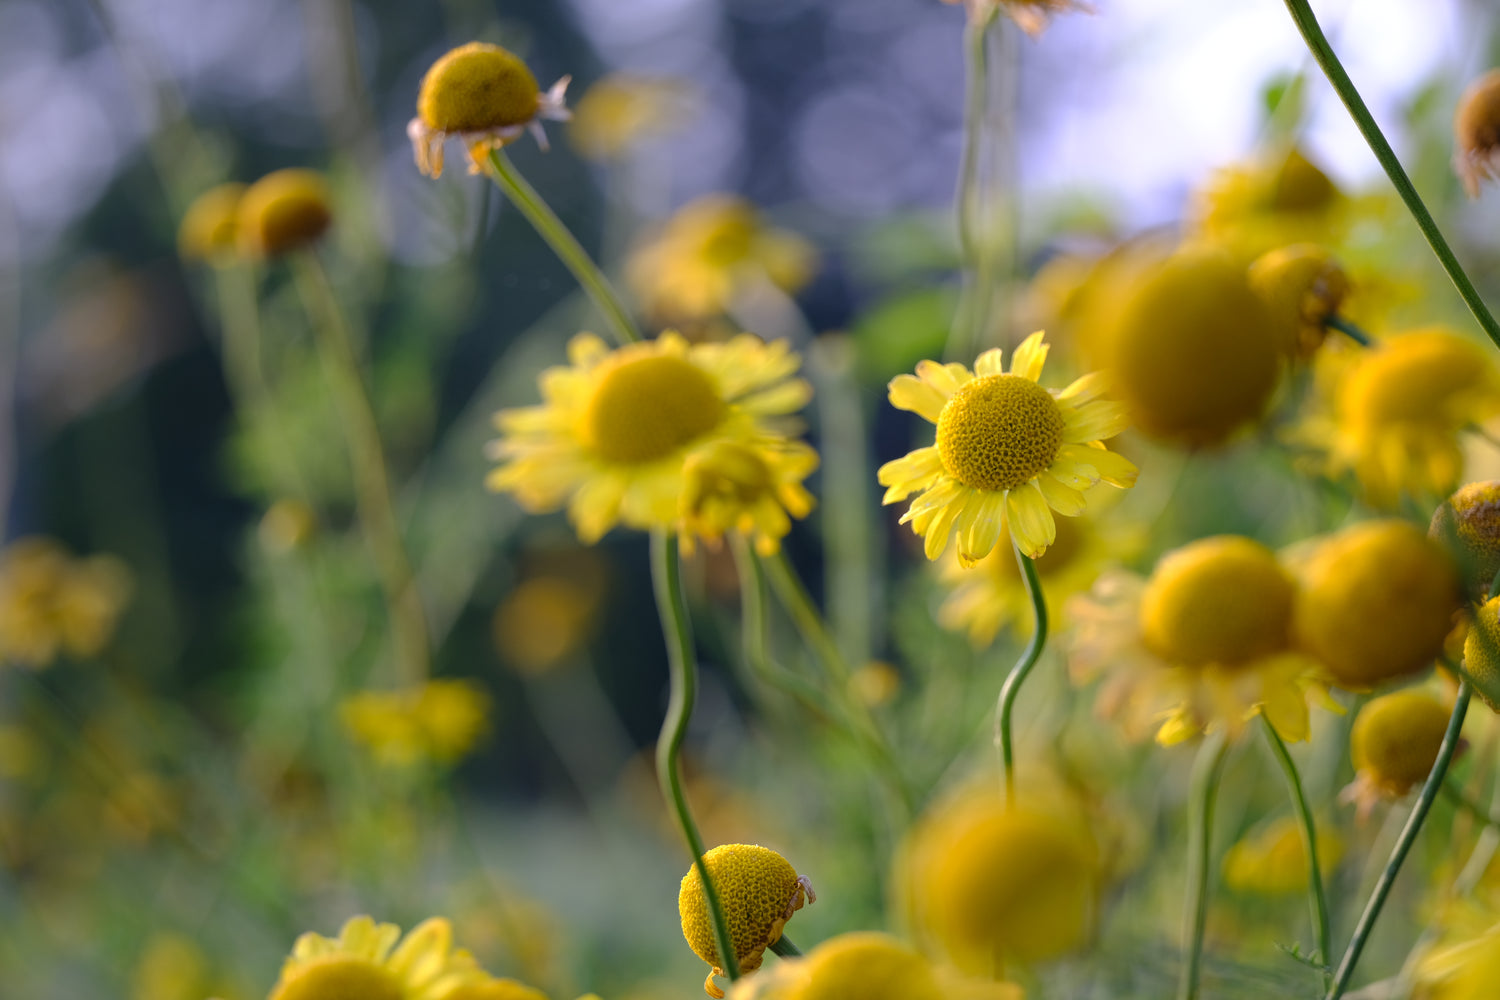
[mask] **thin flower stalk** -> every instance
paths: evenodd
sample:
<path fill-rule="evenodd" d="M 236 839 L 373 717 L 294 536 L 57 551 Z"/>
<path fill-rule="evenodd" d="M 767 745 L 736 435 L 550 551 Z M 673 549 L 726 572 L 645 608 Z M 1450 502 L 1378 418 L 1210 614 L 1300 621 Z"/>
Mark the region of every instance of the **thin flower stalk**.
<path fill-rule="evenodd" d="M 1315 933 L 1316 949 L 1314 957 L 1319 964 L 1325 990 L 1329 984 L 1331 973 L 1327 965 L 1331 956 L 1331 934 L 1329 913 L 1318 854 L 1317 832 L 1313 816 L 1296 766 L 1284 742 L 1264 714 L 1260 714 L 1259 719 L 1266 743 L 1285 776 L 1294 809 L 1301 827 L 1303 840 L 1308 862 L 1308 884 L 1309 904 Z"/>
<path fill-rule="evenodd" d="M 729 535 L 738 576 L 741 608 L 742 651 L 746 665 L 761 681 L 791 697 L 811 715 L 824 722 L 832 722 L 822 697 L 815 685 L 773 661 L 769 650 L 766 582 L 764 571 L 747 538 L 738 531 Z"/>
<path fill-rule="evenodd" d="M 1197 1000 L 1199 995 L 1202 957 L 1208 908 L 1213 822 L 1217 793 L 1228 746 L 1227 736 L 1221 731 L 1208 736 L 1200 749 L 1193 771 L 1190 794 L 1192 807 L 1189 850 L 1188 892 L 1184 912 L 1184 935 L 1186 939 L 1186 958 L 1176 1000 Z"/>
<path fill-rule="evenodd" d="M 1013 709 L 1021 688 L 1039 660 L 1048 639 L 1048 615 L 1045 597 L 1034 561 L 1023 553 L 1012 543 L 1016 558 L 1024 580 L 1027 594 L 1032 604 L 1035 626 L 1027 645 L 1005 680 L 998 697 L 994 733 L 995 744 L 1000 753 L 1007 801 L 1014 802 L 1015 798 L 1013 735 Z"/>

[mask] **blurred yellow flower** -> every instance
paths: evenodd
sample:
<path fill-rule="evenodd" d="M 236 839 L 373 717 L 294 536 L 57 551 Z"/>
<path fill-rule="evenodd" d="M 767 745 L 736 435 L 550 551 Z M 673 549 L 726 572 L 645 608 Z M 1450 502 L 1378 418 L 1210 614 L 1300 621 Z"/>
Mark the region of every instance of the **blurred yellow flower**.
<path fill-rule="evenodd" d="M 857 700 L 868 707 L 877 708 L 893 701 L 900 692 L 903 684 L 901 673 L 893 664 L 883 661 L 870 661 L 855 669 L 849 680 L 850 689 Z"/>
<path fill-rule="evenodd" d="M 1415 967 L 1416 988 L 1412 994 L 1413 1000 L 1488 1000 L 1495 996 L 1496 983 L 1500 981 L 1500 922 L 1496 922 L 1493 910 L 1465 900 L 1449 907 L 1442 919 L 1440 939 L 1422 953 Z"/>
<path fill-rule="evenodd" d="M 1221 727 L 1235 736 L 1256 714 L 1263 714 L 1286 740 L 1300 741 L 1309 738 L 1308 696 L 1326 695 L 1317 663 L 1291 645 L 1295 584 L 1268 548 L 1248 538 L 1224 535 L 1198 540 L 1164 555 L 1147 581 L 1123 572 L 1102 576 L 1091 594 L 1074 599 L 1069 609 L 1077 628 L 1068 659 L 1076 682 L 1108 674 L 1097 701 L 1102 715 L 1119 716 L 1128 736 L 1139 738 L 1155 727 L 1157 742 L 1168 746 Z"/>
<path fill-rule="evenodd" d="M 430 680 L 418 689 L 401 691 L 365 691 L 346 698 L 340 706 L 341 719 L 353 739 L 366 748 L 377 761 L 392 766 L 406 766 L 424 762 L 450 766 L 467 755 L 488 730 L 491 705 L 489 694 L 476 682 L 459 679 Z"/>
<path fill-rule="evenodd" d="M 225 183 L 205 191 L 190 204 L 181 222 L 178 233 L 178 252 L 184 259 L 214 263 L 223 262 L 233 258 L 238 248 L 238 215 L 240 203 L 247 189 L 246 185 L 238 183 Z"/>
<path fill-rule="evenodd" d="M 1188 209 L 1188 227 L 1190 235 L 1208 238 L 1231 249 L 1245 262 L 1277 247 L 1305 242 L 1337 246 L 1348 226 L 1350 201 L 1326 173 L 1297 148 L 1272 153 L 1257 161 L 1216 170 L 1205 187 L 1194 193 Z"/>
<path fill-rule="evenodd" d="M 1467 483 L 1453 493 L 1435 512 L 1429 527 L 1429 536 L 1443 544 L 1459 564 L 1467 596 L 1479 601 L 1485 600 L 1496 575 L 1500 570 L 1500 480 Z"/>
<path fill-rule="evenodd" d="M 693 451 L 722 441 L 736 442 L 772 465 L 793 426 L 784 418 L 804 406 L 812 391 L 805 381 L 792 377 L 801 361 L 785 341 L 764 342 L 747 333 L 722 343 L 691 345 L 671 331 L 658 338 L 612 350 L 592 334 L 579 334 L 569 345 L 570 366 L 546 369 L 539 380 L 544 402 L 541 406 L 502 411 L 494 419 L 503 436 L 491 445 L 491 457 L 504 463 L 486 479 L 490 490 L 512 492 L 523 507 L 537 513 L 565 505 L 582 542 L 593 544 L 617 523 L 639 529 L 678 527 L 687 486 L 685 468 Z"/>
<path fill-rule="evenodd" d="M 317 515 L 310 505 L 300 500 L 283 499 L 275 502 L 267 509 L 258 526 L 258 533 L 261 544 L 271 553 L 282 555 L 300 548 L 310 540 L 317 529 Z"/>
<path fill-rule="evenodd" d="M 131 589 L 129 572 L 121 561 L 104 555 L 74 560 L 57 542 L 40 536 L 17 539 L 0 552 L 0 661 L 39 669 L 51 665 L 61 653 L 80 659 L 97 656 L 109 642 Z"/>
<path fill-rule="evenodd" d="M 725 312 L 738 294 L 764 281 L 791 294 L 806 285 L 816 271 L 817 255 L 812 246 L 798 235 L 764 225 L 752 205 L 737 197 L 729 195 L 708 195 L 681 207 L 656 234 L 635 249 L 627 261 L 626 278 L 648 314 L 663 322 L 690 322 L 711 319 Z"/>
<path fill-rule="evenodd" d="M 241 252 L 251 257 L 276 257 L 309 247 L 321 239 L 333 222 L 331 198 L 327 183 L 322 174 L 310 169 L 290 168 L 276 171 L 261 178 L 249 187 L 239 201 L 236 232 Z"/>
<path fill-rule="evenodd" d="M 489 978 L 466 952 L 452 948 L 452 927 L 444 918 L 430 918 L 411 930 L 403 939 L 396 924 L 377 924 L 367 915 L 347 920 L 336 939 L 308 932 L 299 937 L 268 1000 L 436 1000 L 450 1000 L 460 988 Z"/>
<path fill-rule="evenodd" d="M 971 979 L 951 969 L 935 966 L 919 953 L 887 934 L 872 932 L 850 932 L 831 937 L 803 956 L 779 963 L 776 969 L 740 980 L 730 991 L 730 1000 L 1023 1000 L 1019 986 L 990 979 Z"/>
<path fill-rule="evenodd" d="M 1234 844 L 1226 852 L 1221 866 L 1226 885 L 1238 892 L 1266 895 L 1285 895 L 1305 891 L 1310 877 L 1301 823 L 1292 817 L 1280 817 L 1263 825 L 1258 831 Z M 1318 863 L 1326 879 L 1343 855 L 1342 839 L 1316 823 Z"/>
<path fill-rule="evenodd" d="M 464 982 L 446 996 L 443 1000 L 549 1000 L 547 994 L 513 979 L 484 976 L 485 977 Z"/>
<path fill-rule="evenodd" d="M 159 932 L 149 937 L 134 969 L 132 994 L 134 1000 L 200 1000 L 211 989 L 209 958 L 194 941 L 180 934 Z"/>
<path fill-rule="evenodd" d="M 444 165 L 443 144 L 450 138 L 459 138 L 469 152 L 471 173 L 483 172 L 486 156 L 529 131 L 544 150 L 548 146 L 541 120 L 567 121 L 569 115 L 564 99 L 570 77 L 563 77 L 544 94 L 540 93 L 536 80 L 524 62 L 503 47 L 475 41 L 449 51 L 431 66 L 422 80 L 417 103 L 418 115 L 408 123 L 407 131 L 419 170 L 426 176 L 440 177 Z"/>
<path fill-rule="evenodd" d="M 536 676 L 560 664 L 586 642 L 602 596 L 602 581 L 578 579 L 557 575 L 541 575 L 521 581 L 497 607 L 493 623 L 493 634 L 497 650 L 521 673 Z"/>
<path fill-rule="evenodd" d="M 1103 481 L 1126 489 L 1135 483 L 1137 467 L 1101 443 L 1124 429 L 1126 421 L 1122 405 L 1102 399 L 1105 380 L 1098 374 L 1085 375 L 1060 391 L 1043 388 L 1037 383 L 1049 351 L 1040 331 L 1029 336 L 1014 354 L 1007 374 L 999 348 L 979 356 L 973 372 L 961 364 L 918 363 L 916 376 L 899 375 L 888 385 L 891 405 L 915 412 L 936 425 L 936 443 L 881 466 L 877 481 L 888 488 L 882 501 L 888 505 L 920 493 L 900 520 L 925 538 L 926 558 L 936 561 L 956 534 L 958 559 L 969 567 L 995 549 L 1005 523 L 1020 551 L 1036 559 L 1057 539 L 1053 511 L 1076 517 L 1088 507 L 1084 491 Z"/>
<path fill-rule="evenodd" d="M 1459 100 L 1455 115 L 1455 167 L 1469 197 L 1478 198 L 1480 191 L 1480 182 L 1500 178 L 1500 69 L 1492 69 L 1470 84 Z"/>
<path fill-rule="evenodd" d="M 1361 816 L 1367 814 L 1378 800 L 1404 797 L 1416 785 L 1425 781 L 1436 759 L 1449 722 L 1451 705 L 1425 689 L 1407 689 L 1372 699 L 1361 708 L 1354 722 L 1350 738 L 1351 757 L 1356 773 L 1355 781 L 1344 791 L 1343 798 L 1356 802 Z"/>
<path fill-rule="evenodd" d="M 761 555 L 773 555 L 791 528 L 791 518 L 805 518 L 816 502 L 801 482 L 818 467 L 818 454 L 803 442 L 769 439 L 748 444 L 732 441 L 719 441 L 706 445 L 690 454 L 684 465 L 684 487 L 681 500 L 681 533 L 687 550 L 696 536 L 715 546 L 726 532 L 735 531 L 752 540 Z"/>
<path fill-rule="evenodd" d="M 1247 270 L 1250 286 L 1266 305 L 1274 321 L 1281 352 L 1289 358 L 1304 360 L 1312 356 L 1325 339 L 1327 321 L 1335 316 L 1350 290 L 1350 278 L 1329 250 L 1314 244 L 1297 244 L 1272 250 L 1256 259 Z"/>
<path fill-rule="evenodd" d="M 729 844 L 713 848 L 704 855 L 704 864 L 714 881 L 742 974 L 752 972 L 762 964 L 764 951 L 780 939 L 787 920 L 806 903 L 815 902 L 816 897 L 807 878 L 802 876 L 777 852 L 757 845 Z M 682 879 L 679 896 L 679 910 L 683 934 L 693 951 L 712 967 L 703 987 L 710 997 L 725 997 L 713 977 L 725 975 L 716 947 L 713 923 L 696 864 Z"/>
<path fill-rule="evenodd" d="M 616 73 L 603 77 L 585 92 L 574 108 L 568 134 L 573 145 L 581 155 L 591 160 L 606 161 L 617 159 L 646 137 L 668 131 L 681 123 L 688 105 L 689 92 L 686 83 L 674 79 L 646 77 L 625 73 Z"/>

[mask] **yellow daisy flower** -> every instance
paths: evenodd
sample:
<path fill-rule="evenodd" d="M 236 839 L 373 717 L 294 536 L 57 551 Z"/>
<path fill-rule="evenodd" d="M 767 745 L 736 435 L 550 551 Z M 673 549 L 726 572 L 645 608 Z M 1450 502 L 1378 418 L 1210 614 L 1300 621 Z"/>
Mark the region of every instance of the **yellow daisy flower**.
<path fill-rule="evenodd" d="M 1326 694 L 1317 662 L 1292 646 L 1293 611 L 1296 586 L 1269 548 L 1240 536 L 1217 536 L 1196 541 L 1162 556 L 1149 580 L 1124 572 L 1104 575 L 1089 595 L 1075 599 L 1069 609 L 1077 630 L 1068 660 L 1076 681 L 1085 682 L 1108 673 L 1097 703 L 1102 714 L 1120 717 L 1127 734 L 1137 739 L 1156 727 L 1156 741 L 1168 746 L 1220 727 L 1236 735 L 1248 720 L 1263 713 L 1285 739 L 1299 741 L 1309 738 L 1308 695 Z"/>
<path fill-rule="evenodd" d="M 790 531 L 792 518 L 805 518 L 816 502 L 801 482 L 818 467 L 818 455 L 812 448 L 800 442 L 772 439 L 752 444 L 729 441 L 717 441 L 691 453 L 684 466 L 685 485 L 681 501 L 683 540 L 688 543 L 696 536 L 715 546 L 726 532 L 733 530 L 753 539 L 757 551 L 768 556 L 779 550 L 781 540 Z"/>
<path fill-rule="evenodd" d="M 487 730 L 491 701 L 486 691 L 474 681 L 458 679 L 430 680 L 418 689 L 407 691 L 366 691 L 350 696 L 340 706 L 340 716 L 351 736 L 383 764 L 405 766 L 424 760 L 443 765 L 455 763 L 470 752 Z"/>
<path fill-rule="evenodd" d="M 9 662 L 36 669 L 47 667 L 63 653 L 81 659 L 98 655 L 108 643 L 131 590 L 130 573 L 120 561 L 106 555 L 77 560 L 52 539 L 26 536 L 13 542 L 0 553 L 0 663 Z"/>
<path fill-rule="evenodd" d="M 900 520 L 925 538 L 926 557 L 936 561 L 956 534 L 959 560 L 968 567 L 994 550 L 1005 522 L 1019 550 L 1036 559 L 1057 539 L 1053 511 L 1075 517 L 1088 507 L 1084 492 L 1102 480 L 1123 489 L 1134 485 L 1138 469 L 1124 457 L 1106 450 L 1101 440 L 1119 434 L 1127 423 L 1122 405 L 1101 399 L 1105 384 L 1099 374 L 1084 375 L 1061 391 L 1045 389 L 1037 383 L 1049 350 L 1039 331 L 1028 337 L 1014 354 L 1009 373 L 1004 370 L 1001 351 L 993 348 L 978 357 L 973 372 L 961 364 L 918 363 L 916 376 L 899 375 L 889 384 L 889 399 L 896 408 L 913 411 L 937 425 L 936 443 L 881 466 L 877 481 L 887 488 L 883 503 L 890 504 L 920 493 Z"/>
<path fill-rule="evenodd" d="M 491 457 L 503 462 L 486 480 L 490 490 L 512 492 L 523 507 L 536 513 L 565 506 L 581 540 L 592 545 L 618 522 L 637 529 L 672 528 L 679 524 L 686 485 L 685 467 L 693 451 L 726 440 L 751 449 L 772 469 L 789 423 L 783 418 L 801 408 L 811 396 L 810 385 L 792 376 L 801 361 L 784 340 L 767 343 L 747 333 L 721 343 L 691 345 L 671 331 L 653 340 L 611 350 L 593 334 L 580 334 L 569 343 L 569 365 L 547 369 L 539 379 L 544 402 L 541 406 L 502 411 L 495 418 L 502 437 L 491 445 Z"/>
<path fill-rule="evenodd" d="M 1301 821 L 1284 815 L 1271 821 L 1255 832 L 1232 845 L 1224 855 L 1222 867 L 1225 885 L 1238 892 L 1262 895 L 1288 895 L 1305 891 L 1310 877 Z M 1320 867 L 1326 876 L 1343 856 L 1343 840 L 1320 824 L 1315 824 L 1317 829 L 1317 854 Z"/>
<path fill-rule="evenodd" d="M 344 1000 L 353 996 L 366 1000 L 447 1000 L 465 985 L 486 977 L 466 952 L 452 949 L 452 928 L 447 920 L 433 917 L 414 928 L 402 939 L 400 929 L 394 924 L 376 924 L 369 916 L 356 916 L 345 923 L 336 939 L 308 932 L 299 937 L 268 1000 Z"/>
<path fill-rule="evenodd" d="M 1335 316 L 1350 292 L 1350 278 L 1328 249 L 1312 244 L 1298 244 L 1273 250 L 1256 259 L 1249 267 L 1247 275 L 1251 288 L 1265 303 L 1276 324 L 1279 344 L 1283 355 L 1295 360 L 1307 360 L 1323 344 L 1329 319 Z"/>

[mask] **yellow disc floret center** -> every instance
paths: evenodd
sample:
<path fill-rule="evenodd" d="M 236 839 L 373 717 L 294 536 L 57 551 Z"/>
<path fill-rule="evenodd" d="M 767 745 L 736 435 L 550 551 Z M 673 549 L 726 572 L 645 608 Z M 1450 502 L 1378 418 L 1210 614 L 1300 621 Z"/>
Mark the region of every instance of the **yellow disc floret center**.
<path fill-rule="evenodd" d="M 404 1000 L 404 991 L 401 983 L 392 972 L 363 958 L 344 955 L 333 955 L 310 961 L 284 979 L 272 993 L 270 1000 Z"/>
<path fill-rule="evenodd" d="M 448 132 L 479 131 L 525 124 L 537 116 L 539 89 L 535 79 L 524 63 L 512 53 L 496 46 L 475 42 L 452 50 L 434 64 L 423 79 L 418 98 L 418 114 L 428 128 Z"/>
<path fill-rule="evenodd" d="M 1061 445 L 1065 422 L 1061 409 L 1048 391 L 1030 380 L 1017 375 L 994 375 L 974 379 L 958 389 L 943 407 L 937 425 L 937 443 L 941 459 L 948 473 L 972 488 L 998 491 L 1018 488 L 1051 466 Z"/>
<path fill-rule="evenodd" d="M 1148 648 L 1174 665 L 1197 667 L 1212 665 L 1235 666 L 1287 648 L 1294 593 L 1292 582 L 1267 548 L 1246 538 L 1225 536 L 1201 540 L 1169 554 L 1160 562 L 1143 595 L 1140 610 L 1141 633 Z"/>
<path fill-rule="evenodd" d="M 611 463 L 641 464 L 660 459 L 718 426 L 726 407 L 710 377 L 688 361 L 668 355 L 654 355 L 627 361 L 604 373 L 589 401 L 584 418 L 584 435 L 600 456 Z"/>

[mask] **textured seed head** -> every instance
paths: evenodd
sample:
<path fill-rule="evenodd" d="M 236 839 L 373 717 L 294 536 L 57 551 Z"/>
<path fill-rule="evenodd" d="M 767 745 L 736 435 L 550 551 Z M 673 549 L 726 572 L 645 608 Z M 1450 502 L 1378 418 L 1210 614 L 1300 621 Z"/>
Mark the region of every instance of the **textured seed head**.
<path fill-rule="evenodd" d="M 958 389 L 941 410 L 937 427 L 937 446 L 947 472 L 973 488 L 996 491 L 1018 488 L 1051 466 L 1063 441 L 1064 418 L 1058 405 L 1047 390 L 1022 376 L 1002 374 L 976 378 Z"/>
<path fill-rule="evenodd" d="M 593 393 L 585 414 L 584 436 L 605 460 L 621 464 L 642 464 L 664 457 L 718 425 L 725 407 L 712 380 L 700 368 L 681 358 L 667 355 L 649 355 L 625 360 L 605 373 Z"/>
<path fill-rule="evenodd" d="M 418 99 L 418 115 L 427 128 L 445 132 L 481 131 L 524 124 L 536 117 L 539 104 L 539 89 L 535 78 L 523 62 L 509 51 L 491 44 L 472 42 L 449 51 L 434 64 L 423 78 Z"/>

